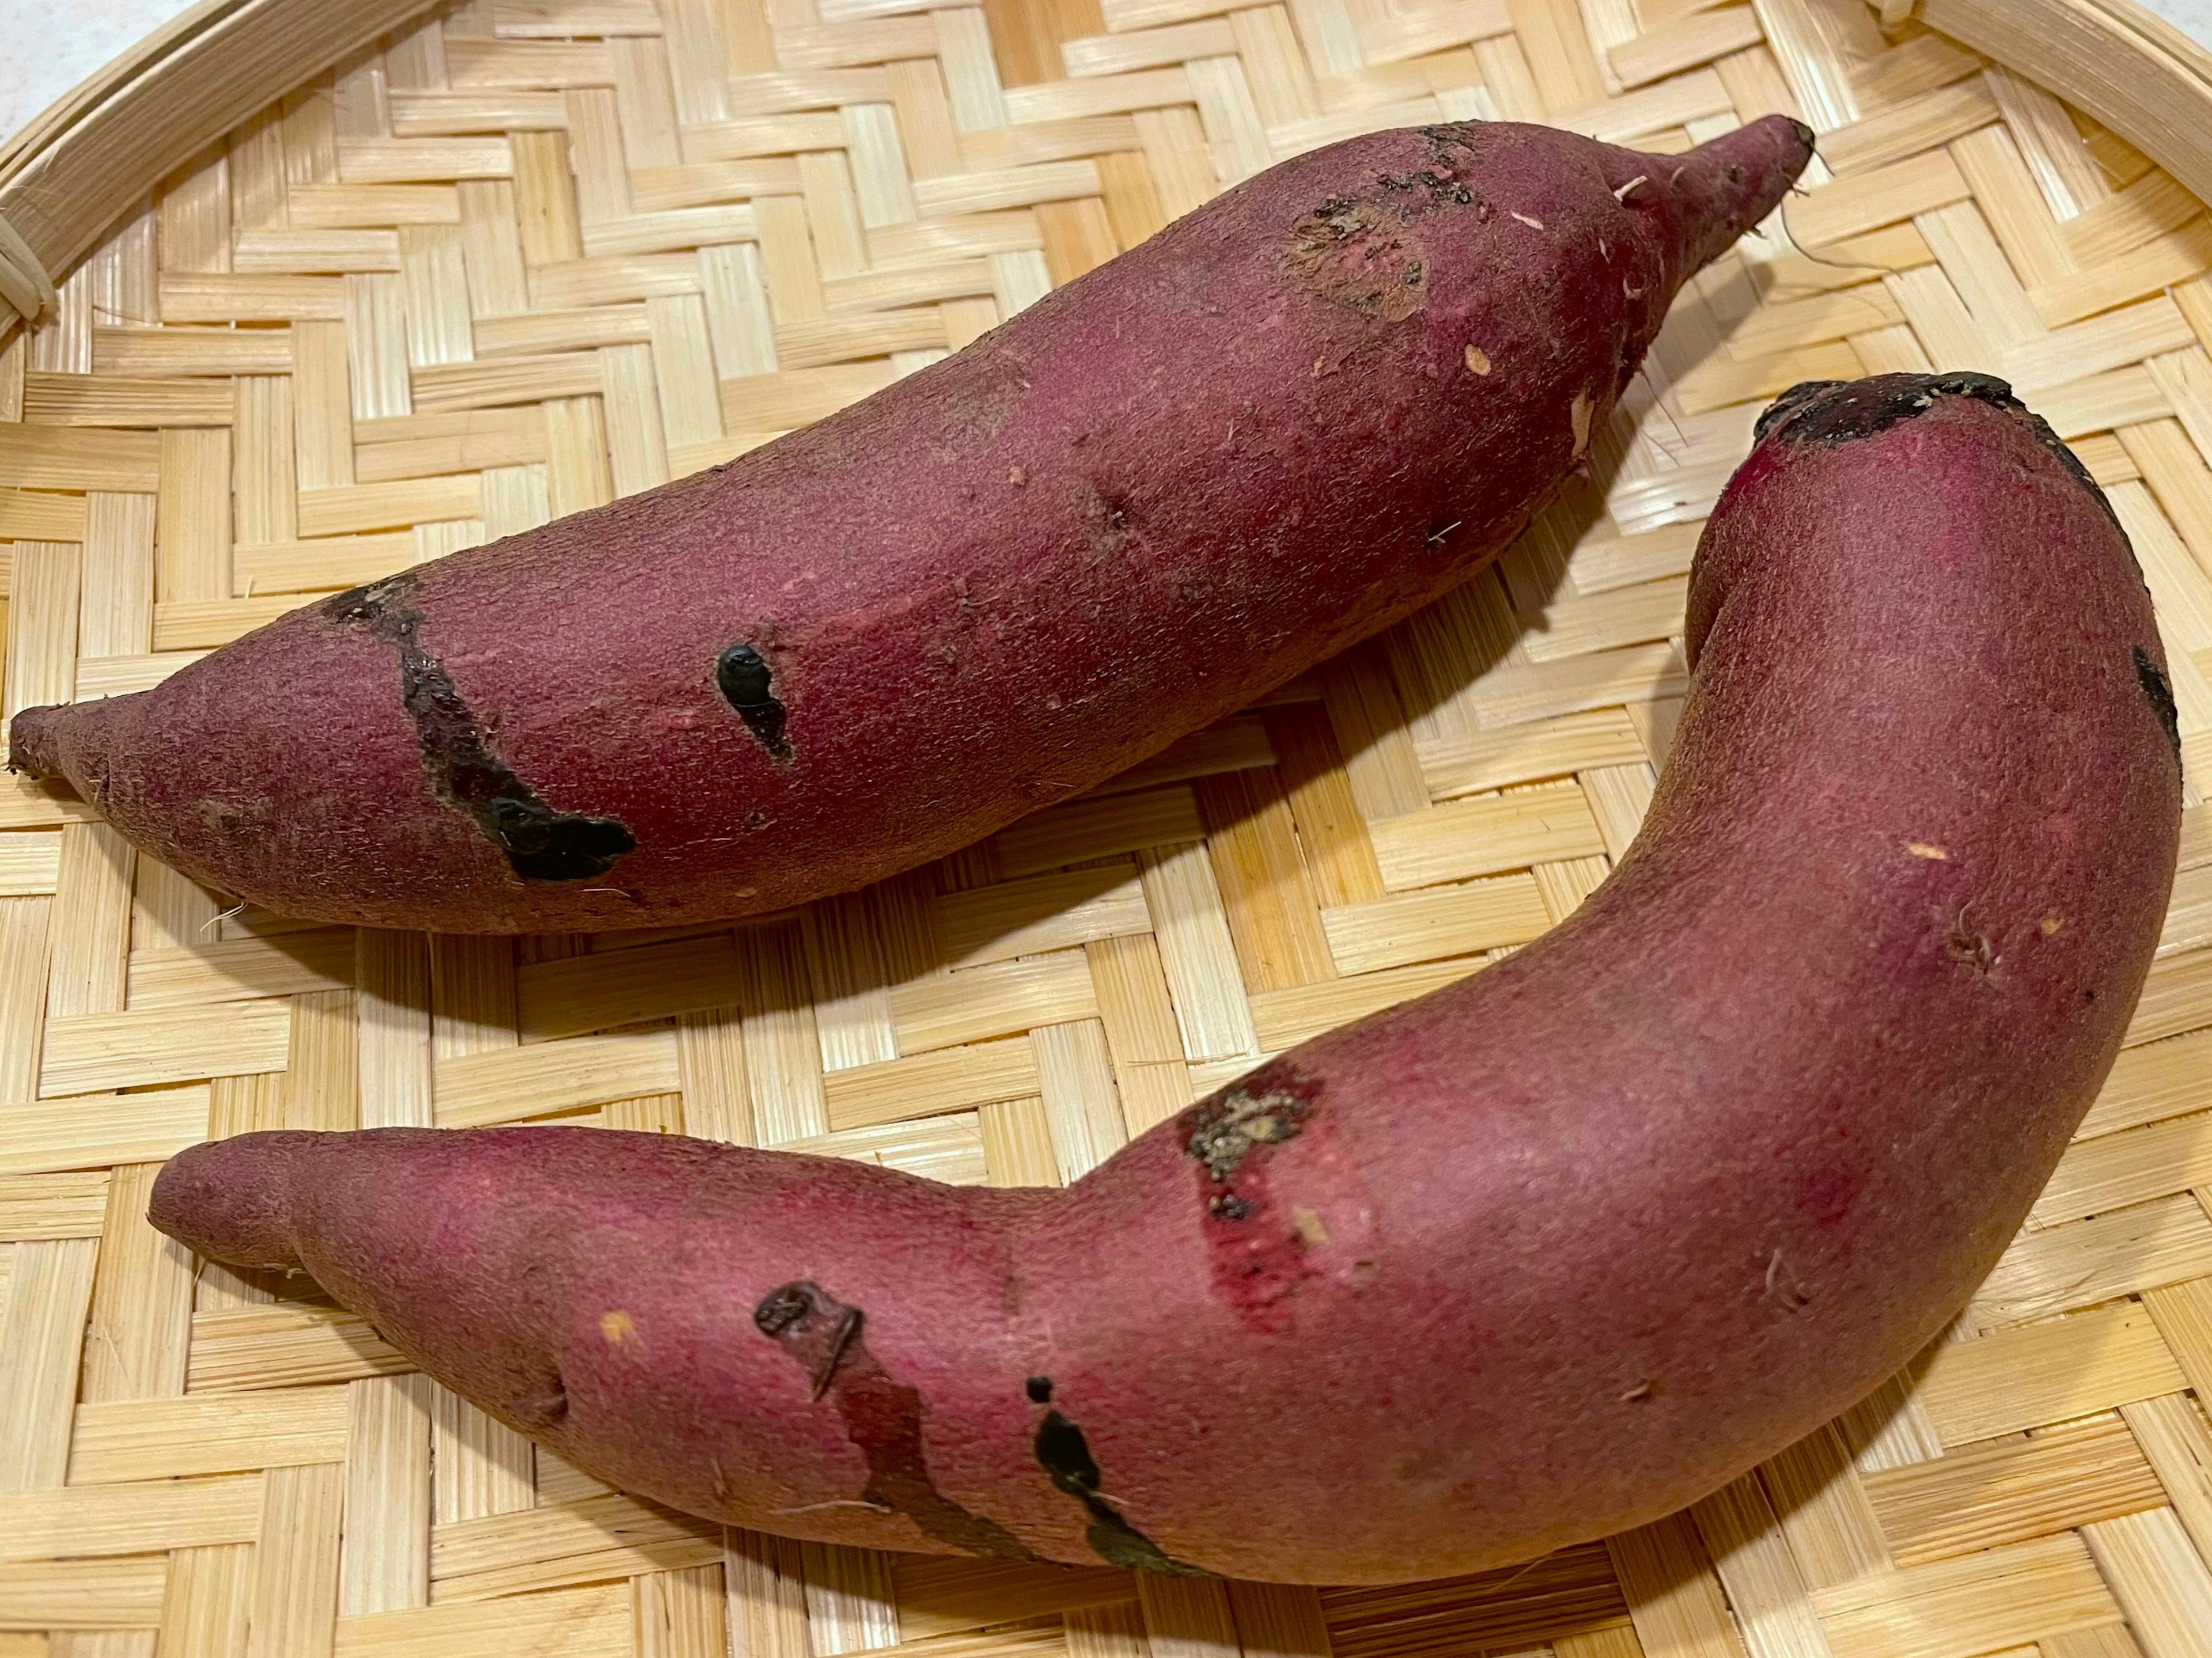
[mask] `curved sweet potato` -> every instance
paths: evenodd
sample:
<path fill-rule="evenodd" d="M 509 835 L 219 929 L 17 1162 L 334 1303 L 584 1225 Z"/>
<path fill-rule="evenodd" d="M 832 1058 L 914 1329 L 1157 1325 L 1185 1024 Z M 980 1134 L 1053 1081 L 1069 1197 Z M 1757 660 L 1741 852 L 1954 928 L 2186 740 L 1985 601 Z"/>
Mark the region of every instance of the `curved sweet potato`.
<path fill-rule="evenodd" d="M 1894 376 L 1787 398 L 1712 518 L 1692 585 L 1692 691 L 1645 829 L 1609 881 L 1546 938 L 1468 981 L 1291 1050 L 1135 1142 L 1066 1192 L 951 1189 L 873 1168 L 647 1136 L 551 1128 L 252 1135 L 186 1151 L 157 1181 L 153 1219 L 196 1249 L 238 1264 L 301 1266 L 434 1375 L 603 1478 L 702 1514 L 819 1539 L 1336 1582 L 1415 1578 L 1495 1564 L 1648 1519 L 1702 1495 L 1818 1424 L 1900 1367 L 1959 1307 L 2019 1225 L 2112 1062 L 2154 951 L 2177 857 L 2180 780 L 2172 714 L 2149 600 L 2119 526 L 2069 455 L 1993 380 Z"/>
<path fill-rule="evenodd" d="M 726 467 L 340 596 L 283 619 L 138 695 L 19 715 L 11 763 L 67 778 L 142 847 L 216 889 L 297 916 L 452 932 L 628 927 L 773 910 L 923 863 L 1108 776 L 1425 601 L 1505 544 L 1554 490 L 1614 404 L 1684 280 L 1771 210 L 1809 157 L 1810 131 L 1774 117 L 1675 158 L 1642 155 L 1545 128 L 1470 125 L 1379 133 L 1285 162 L 1052 295 L 950 361 Z"/>

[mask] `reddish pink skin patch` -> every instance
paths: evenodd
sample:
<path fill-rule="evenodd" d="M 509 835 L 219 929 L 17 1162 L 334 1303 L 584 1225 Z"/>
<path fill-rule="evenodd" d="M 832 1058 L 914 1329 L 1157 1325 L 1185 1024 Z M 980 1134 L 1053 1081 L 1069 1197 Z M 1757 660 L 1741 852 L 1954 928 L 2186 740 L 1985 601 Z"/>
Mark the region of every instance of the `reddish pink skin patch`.
<path fill-rule="evenodd" d="M 1291 1324 L 1291 1299 L 1308 1279 L 1372 1271 L 1372 1213 L 1364 1181 L 1332 1114 L 1309 1109 L 1297 1121 L 1292 1140 L 1255 1145 L 1226 1179 L 1217 1179 L 1205 1163 L 1192 1159 L 1199 1194 L 1199 1227 L 1219 1301 L 1248 1327 L 1280 1333 Z M 1264 1070 L 1240 1084 L 1247 1092 L 1266 1090 L 1271 1084 Z M 1196 1108 L 1182 1119 L 1187 1145 Z"/>

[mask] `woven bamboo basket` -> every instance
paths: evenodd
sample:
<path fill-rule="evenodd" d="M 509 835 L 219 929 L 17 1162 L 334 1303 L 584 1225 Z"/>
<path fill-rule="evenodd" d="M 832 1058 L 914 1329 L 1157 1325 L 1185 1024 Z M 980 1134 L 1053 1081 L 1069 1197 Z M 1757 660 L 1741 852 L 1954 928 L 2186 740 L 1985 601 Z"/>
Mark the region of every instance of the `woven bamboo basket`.
<path fill-rule="evenodd" d="M 2212 1658 L 2212 61 L 2123 0 L 477 0 L 426 14 L 414 0 L 210 0 L 0 152 L 0 298 L 40 318 L 0 349 L 0 590 L 6 708 L 136 689 L 291 605 L 726 459 L 935 359 L 1235 180 L 1298 150 L 1382 125 L 1497 114 L 1672 150 L 1775 109 L 1824 133 L 1813 187 L 1686 295 L 1575 507 L 1433 609 L 1088 796 L 881 889 L 740 926 L 644 935 L 476 939 L 297 926 L 202 890 L 133 851 L 64 793 L 0 784 L 0 1658 L 826 1657 L 895 1648 L 914 1658 Z M 1698 527 L 1768 397 L 1797 380 L 1934 366 L 2002 373 L 2074 442 L 2129 528 L 2161 609 L 2191 780 L 2180 885 L 2125 1057 L 2023 1234 L 1952 1332 L 1875 1399 L 1683 1515 L 1518 1569 L 1393 1590 L 1316 1591 L 881 1555 L 726 1531 L 607 1491 L 437 1388 L 311 1287 L 197 1264 L 142 1218 L 161 1158 L 247 1128 L 544 1121 L 663 1130 L 869 1159 L 951 1181 L 1059 1183 L 1267 1053 L 1474 970 L 1571 910 L 1634 834 L 1680 704 L 1684 582 Z"/>

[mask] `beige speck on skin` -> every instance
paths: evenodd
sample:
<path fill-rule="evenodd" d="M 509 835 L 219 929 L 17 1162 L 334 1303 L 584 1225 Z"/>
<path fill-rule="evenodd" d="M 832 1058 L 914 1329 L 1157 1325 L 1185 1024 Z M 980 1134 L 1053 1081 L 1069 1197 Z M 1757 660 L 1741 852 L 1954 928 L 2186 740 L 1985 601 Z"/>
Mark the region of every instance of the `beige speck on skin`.
<path fill-rule="evenodd" d="M 1588 450 L 1590 438 L 1593 407 L 1591 400 L 1586 392 L 1578 392 L 1571 407 L 1571 419 L 1573 438 L 1573 454 L 1578 459 Z"/>
<path fill-rule="evenodd" d="M 2064 919 L 2052 913 L 2042 918 L 2039 924 L 2039 930 L 2044 937 L 2050 937 L 2057 933 L 2065 925 Z"/>
<path fill-rule="evenodd" d="M 1537 217 L 1514 211 L 1510 216 L 1527 226 L 1541 230 L 1546 228 L 1544 222 Z"/>
<path fill-rule="evenodd" d="M 1492 372 L 1492 363 L 1487 354 L 1479 346 L 1470 343 L 1465 347 L 1465 361 L 1469 371 L 1478 376 L 1486 376 Z"/>
<path fill-rule="evenodd" d="M 1292 1218 L 1295 1229 L 1303 1241 L 1310 1246 L 1325 1245 L 1333 1239 L 1322 1214 L 1311 1208 L 1299 1207 L 1294 1209 Z"/>
<path fill-rule="evenodd" d="M 630 1314 L 623 1309 L 617 1309 L 603 1314 L 599 1320 L 599 1327 L 602 1335 L 610 1344 L 619 1347 L 635 1341 L 637 1338 L 636 1326 Z"/>
<path fill-rule="evenodd" d="M 1950 856 L 1946 849 L 1932 843 L 1915 841 L 1905 843 L 1905 850 L 1916 858 L 1940 861 L 1947 861 Z"/>

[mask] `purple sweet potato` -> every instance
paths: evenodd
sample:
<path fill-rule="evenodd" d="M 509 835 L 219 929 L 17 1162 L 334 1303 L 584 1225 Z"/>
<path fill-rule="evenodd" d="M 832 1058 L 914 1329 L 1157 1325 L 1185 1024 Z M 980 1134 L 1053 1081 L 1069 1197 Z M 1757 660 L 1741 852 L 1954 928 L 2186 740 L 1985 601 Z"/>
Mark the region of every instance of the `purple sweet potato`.
<path fill-rule="evenodd" d="M 1468 124 L 1378 133 L 1290 161 L 1221 197 L 938 366 L 725 468 L 313 604 L 137 695 L 18 716 L 11 763 L 70 780 L 142 847 L 218 890 L 322 920 L 457 931 L 623 928 L 768 911 L 872 881 L 976 841 L 1024 812 L 1084 789 L 1418 606 L 1503 548 L 1556 489 L 1613 407 L 1685 279 L 1771 210 L 1809 157 L 1810 131 L 1773 117 L 1674 158 L 1640 155 L 1544 128 Z"/>
<path fill-rule="evenodd" d="M 1785 398 L 1705 531 L 1690 594 L 1691 695 L 1645 828 L 1608 882 L 1547 937 L 1472 979 L 1296 1048 L 1144 1136 L 1066 1191 L 951 1189 L 878 1168 L 653 1136 L 549 1128 L 254 1134 L 188 1151 L 155 1183 L 153 1220 L 197 1250 L 242 1266 L 302 1266 L 434 1375 L 599 1477 L 694 1512 L 769 1530 L 859 1544 L 1337 1582 L 1407 1579 L 1486 1568 L 1650 1519 L 1711 1491 L 1860 1398 L 1940 1330 L 2014 1235 L 2112 1061 L 2153 955 L 2176 860 L 2181 793 L 2173 711 L 2147 590 L 2104 500 L 2045 427 L 1985 377 L 1890 377 Z"/>

